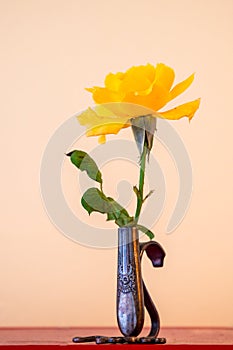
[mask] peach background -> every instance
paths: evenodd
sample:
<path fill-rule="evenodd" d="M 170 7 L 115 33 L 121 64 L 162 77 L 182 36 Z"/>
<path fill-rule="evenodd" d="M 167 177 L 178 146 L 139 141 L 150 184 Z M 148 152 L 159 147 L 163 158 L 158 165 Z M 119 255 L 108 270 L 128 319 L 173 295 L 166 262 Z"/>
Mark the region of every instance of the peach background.
<path fill-rule="evenodd" d="M 1 277 L 0 300 L 0 326 L 62 326 L 115 325 L 115 289 L 116 249 L 103 250 L 84 247 L 64 237 L 51 223 L 43 207 L 40 194 L 39 177 L 41 159 L 48 140 L 58 126 L 71 116 L 92 104 L 91 98 L 83 87 L 101 84 L 106 73 L 127 69 L 130 65 L 163 62 L 175 68 L 178 81 L 195 71 L 197 80 L 181 100 L 186 101 L 202 96 L 201 108 L 190 125 L 186 120 L 172 123 L 184 141 L 192 161 L 194 176 L 194 187 L 191 205 L 185 219 L 172 235 L 165 235 L 164 229 L 172 210 L 176 194 L 177 179 L 171 161 L 162 148 L 157 150 L 158 156 L 167 173 L 167 199 L 164 212 L 156 226 L 157 238 L 167 252 L 165 268 L 154 271 L 148 262 L 144 262 L 144 272 L 151 294 L 157 301 L 163 325 L 202 326 L 233 326 L 232 292 L 233 287 L 232 268 L 232 197 L 233 192 L 232 139 L 233 120 L 232 115 L 232 18 L 233 2 L 229 0 L 117 0 L 39 0 L 0 0 L 1 69 L 0 79 L 1 111 L 1 230 L 0 255 Z M 75 187 L 75 183 L 70 183 L 70 193 Z"/>

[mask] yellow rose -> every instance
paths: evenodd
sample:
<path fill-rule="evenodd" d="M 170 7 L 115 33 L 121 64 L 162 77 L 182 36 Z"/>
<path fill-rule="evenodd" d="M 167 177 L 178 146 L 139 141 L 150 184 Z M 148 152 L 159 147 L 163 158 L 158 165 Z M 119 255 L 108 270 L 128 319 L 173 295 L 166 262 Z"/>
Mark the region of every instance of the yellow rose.
<path fill-rule="evenodd" d="M 191 120 L 200 104 L 200 99 L 195 100 L 178 106 L 170 110 L 163 112 L 158 111 L 176 97 L 185 91 L 191 84 L 194 78 L 194 73 L 183 81 L 173 87 L 175 75 L 173 69 L 160 62 L 156 67 L 150 64 L 139 66 L 134 66 L 128 69 L 125 73 L 119 72 L 115 74 L 111 73 L 106 76 L 105 81 L 105 87 L 99 87 L 87 88 L 88 91 L 92 93 L 93 98 L 96 103 L 102 106 L 91 109 L 90 108 L 78 116 L 79 124 L 87 126 L 87 136 L 99 136 L 99 142 L 105 142 L 105 135 L 118 133 L 121 129 L 131 125 L 130 118 L 134 118 L 147 114 L 166 119 L 175 120 L 185 117 Z M 118 106 L 113 107 L 114 103 L 118 103 Z M 144 107 L 144 114 L 141 113 Z"/>

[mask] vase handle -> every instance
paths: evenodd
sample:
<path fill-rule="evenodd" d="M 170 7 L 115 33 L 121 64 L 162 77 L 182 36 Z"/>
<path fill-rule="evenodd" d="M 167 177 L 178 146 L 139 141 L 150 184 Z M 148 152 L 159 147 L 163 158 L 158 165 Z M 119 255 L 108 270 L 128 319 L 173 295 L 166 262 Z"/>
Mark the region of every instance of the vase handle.
<path fill-rule="evenodd" d="M 148 257 L 151 261 L 154 267 L 162 267 L 165 256 L 165 252 L 159 243 L 158 243 L 154 241 L 149 241 L 151 242 L 140 243 L 140 259 L 141 261 L 144 251 L 146 251 Z M 160 322 L 159 315 L 155 306 L 145 285 L 144 281 L 142 279 L 143 285 L 144 299 L 144 303 L 150 317 L 151 321 L 151 326 L 150 333 L 147 335 L 150 337 L 155 337 L 158 335 L 160 328 Z"/>

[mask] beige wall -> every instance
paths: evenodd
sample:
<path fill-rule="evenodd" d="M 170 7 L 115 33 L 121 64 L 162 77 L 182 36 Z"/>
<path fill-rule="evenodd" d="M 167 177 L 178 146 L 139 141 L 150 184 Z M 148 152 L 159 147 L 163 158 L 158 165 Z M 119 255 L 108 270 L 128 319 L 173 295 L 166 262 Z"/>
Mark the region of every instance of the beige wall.
<path fill-rule="evenodd" d="M 233 242 L 232 221 L 233 168 L 232 163 L 232 18 L 233 2 L 229 0 L 109 0 L 0 0 L 1 47 L 0 102 L 1 116 L 1 230 L 0 255 L 1 277 L 0 300 L 0 326 L 62 326 L 115 325 L 115 291 L 116 249 L 98 250 L 79 245 L 66 238 L 53 226 L 44 210 L 40 195 L 39 176 L 41 158 L 47 143 L 56 128 L 71 116 L 92 104 L 91 98 L 83 87 L 101 83 L 105 74 L 111 71 L 123 70 L 134 64 L 165 62 L 175 68 L 178 81 L 195 71 L 196 81 L 181 101 L 202 96 L 201 108 L 190 125 L 184 120 L 172 124 L 183 139 L 192 161 L 194 177 L 194 187 L 192 201 L 185 219 L 172 235 L 166 235 L 164 231 L 175 200 L 173 188 L 177 186 L 177 178 L 173 179 L 171 162 L 162 148 L 157 150 L 162 166 L 167 167 L 167 198 L 163 214 L 154 229 L 167 254 L 165 268 L 155 271 L 145 261 L 144 271 L 149 288 L 158 305 L 163 325 L 202 326 L 233 326 L 232 293 L 232 246 Z M 70 188 L 75 188 L 76 184 L 72 183 Z"/>

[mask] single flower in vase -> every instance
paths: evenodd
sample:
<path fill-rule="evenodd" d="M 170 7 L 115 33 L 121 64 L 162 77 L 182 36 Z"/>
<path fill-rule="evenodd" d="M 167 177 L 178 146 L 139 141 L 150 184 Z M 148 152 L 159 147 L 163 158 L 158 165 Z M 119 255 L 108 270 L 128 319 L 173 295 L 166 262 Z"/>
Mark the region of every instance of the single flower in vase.
<path fill-rule="evenodd" d="M 146 234 L 150 239 L 154 238 L 154 234 L 151 230 L 140 223 L 140 216 L 143 204 L 154 191 L 144 194 L 144 182 L 146 167 L 146 163 L 152 148 L 157 118 L 177 120 L 186 116 L 190 121 L 199 107 L 200 99 L 193 100 L 166 111 L 160 109 L 186 90 L 194 80 L 194 73 L 183 81 L 173 86 L 175 75 L 174 70 L 161 62 L 155 66 L 150 64 L 130 67 L 126 72 L 111 73 L 106 76 L 104 88 L 96 86 L 86 89 L 91 93 L 96 105 L 92 108 L 88 108 L 77 117 L 80 124 L 86 127 L 86 137 L 97 136 L 100 143 L 106 143 L 106 135 L 117 134 L 120 130 L 128 127 L 132 128 L 133 134 L 140 156 L 139 183 L 132 188 L 136 196 L 136 207 L 135 214 L 131 214 L 114 199 L 108 196 L 104 191 L 102 174 L 94 160 L 83 150 L 75 150 L 66 154 L 71 157 L 71 161 L 80 171 L 86 171 L 88 176 L 99 184 L 99 188 L 91 186 L 82 196 L 81 203 L 88 213 L 97 212 L 107 215 L 107 220 L 113 220 L 119 228 L 118 233 L 119 240 L 118 255 L 117 313 L 118 325 L 124 337 L 135 337 L 141 332 L 144 321 L 144 305 L 149 313 L 151 320 L 150 338 L 156 339 L 159 329 L 159 319 L 157 311 L 142 280 L 140 264 L 142 254 L 145 250 L 154 267 L 162 267 L 165 254 L 164 250 L 157 242 L 151 241 L 144 243 L 139 243 L 138 230 Z"/>

